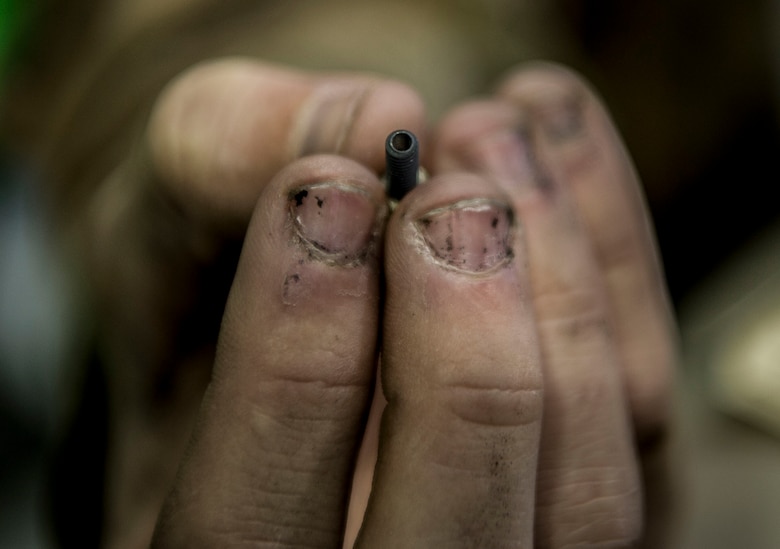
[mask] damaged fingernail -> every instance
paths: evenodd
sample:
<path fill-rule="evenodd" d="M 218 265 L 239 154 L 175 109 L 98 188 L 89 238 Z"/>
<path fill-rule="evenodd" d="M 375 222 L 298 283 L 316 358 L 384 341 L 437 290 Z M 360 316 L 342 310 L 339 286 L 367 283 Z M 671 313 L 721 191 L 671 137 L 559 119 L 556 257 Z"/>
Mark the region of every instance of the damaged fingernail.
<path fill-rule="evenodd" d="M 509 263 L 514 255 L 511 246 L 511 233 L 513 222 L 513 214 L 509 206 L 499 201 L 479 198 L 460 201 L 450 205 L 432 210 L 419 218 L 416 224 L 435 261 L 447 268 L 468 273 L 483 273 Z"/>
<path fill-rule="evenodd" d="M 368 194 L 361 189 L 348 184 L 337 182 L 328 182 L 302 187 L 291 192 L 289 197 L 290 213 L 297 237 L 313 259 L 340 265 L 356 265 L 362 262 L 373 253 L 378 236 L 381 217 L 380 206 L 372 202 Z"/>
<path fill-rule="evenodd" d="M 355 118 L 368 92 L 368 87 L 342 83 L 332 83 L 318 88 L 303 108 L 297 124 L 296 132 L 293 137 L 293 156 L 297 157 L 320 153 L 341 153 Z"/>

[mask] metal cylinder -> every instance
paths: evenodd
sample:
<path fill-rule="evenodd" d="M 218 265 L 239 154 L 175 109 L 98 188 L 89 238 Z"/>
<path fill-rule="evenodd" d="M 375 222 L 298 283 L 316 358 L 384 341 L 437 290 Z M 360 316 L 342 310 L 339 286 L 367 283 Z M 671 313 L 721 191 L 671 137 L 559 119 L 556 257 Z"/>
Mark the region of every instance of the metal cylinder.
<path fill-rule="evenodd" d="M 419 157 L 419 142 L 413 133 L 407 130 L 396 130 L 388 135 L 385 146 L 386 158 L 386 171 L 387 193 L 390 198 L 399 201 L 418 184 Z"/>

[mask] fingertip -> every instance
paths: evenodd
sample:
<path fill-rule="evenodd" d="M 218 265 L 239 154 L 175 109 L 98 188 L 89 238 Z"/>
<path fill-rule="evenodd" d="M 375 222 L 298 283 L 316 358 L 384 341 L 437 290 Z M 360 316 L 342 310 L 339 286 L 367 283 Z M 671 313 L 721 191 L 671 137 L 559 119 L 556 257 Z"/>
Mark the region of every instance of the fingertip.
<path fill-rule="evenodd" d="M 549 94 L 566 93 L 585 93 L 593 95 L 594 91 L 585 78 L 572 68 L 557 63 L 544 61 L 531 61 L 510 69 L 499 81 L 496 91 L 496 95 L 510 99 L 526 98 L 541 101 L 553 99 Z"/>
<path fill-rule="evenodd" d="M 289 161 L 286 149 L 279 145 L 287 142 L 289 131 L 288 113 L 293 110 L 303 101 L 312 86 L 303 73 L 239 58 L 227 58 L 202 62 L 184 71 L 164 89 L 153 109 L 147 128 L 147 151 L 156 182 L 194 219 L 246 223 L 256 200 L 266 182 Z"/>

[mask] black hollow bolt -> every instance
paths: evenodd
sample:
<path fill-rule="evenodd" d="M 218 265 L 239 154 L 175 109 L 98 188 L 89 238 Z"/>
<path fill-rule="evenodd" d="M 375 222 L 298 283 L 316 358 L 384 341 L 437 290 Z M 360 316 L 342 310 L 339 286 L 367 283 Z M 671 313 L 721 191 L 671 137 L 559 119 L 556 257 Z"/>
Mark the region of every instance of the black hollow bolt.
<path fill-rule="evenodd" d="M 385 146 L 386 156 L 386 175 L 387 193 L 390 198 L 399 201 L 418 184 L 419 155 L 419 142 L 412 132 L 405 130 L 396 130 L 388 135 Z"/>

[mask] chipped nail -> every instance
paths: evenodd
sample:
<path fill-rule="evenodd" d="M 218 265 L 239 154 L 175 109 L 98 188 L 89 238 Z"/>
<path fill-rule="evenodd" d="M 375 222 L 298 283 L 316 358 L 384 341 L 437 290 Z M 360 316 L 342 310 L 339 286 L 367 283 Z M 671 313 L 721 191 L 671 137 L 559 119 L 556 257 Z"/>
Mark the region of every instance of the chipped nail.
<path fill-rule="evenodd" d="M 435 260 L 447 268 L 468 273 L 483 273 L 509 263 L 513 256 L 510 240 L 513 215 L 509 206 L 499 201 L 479 198 L 460 201 L 450 205 L 432 210 L 421 217 L 416 224 Z"/>
<path fill-rule="evenodd" d="M 289 199 L 290 213 L 297 235 L 312 258 L 340 265 L 355 265 L 363 262 L 372 252 L 379 233 L 379 206 L 373 203 L 367 193 L 356 187 L 341 182 L 328 182 L 303 187 L 291 192 Z"/>

